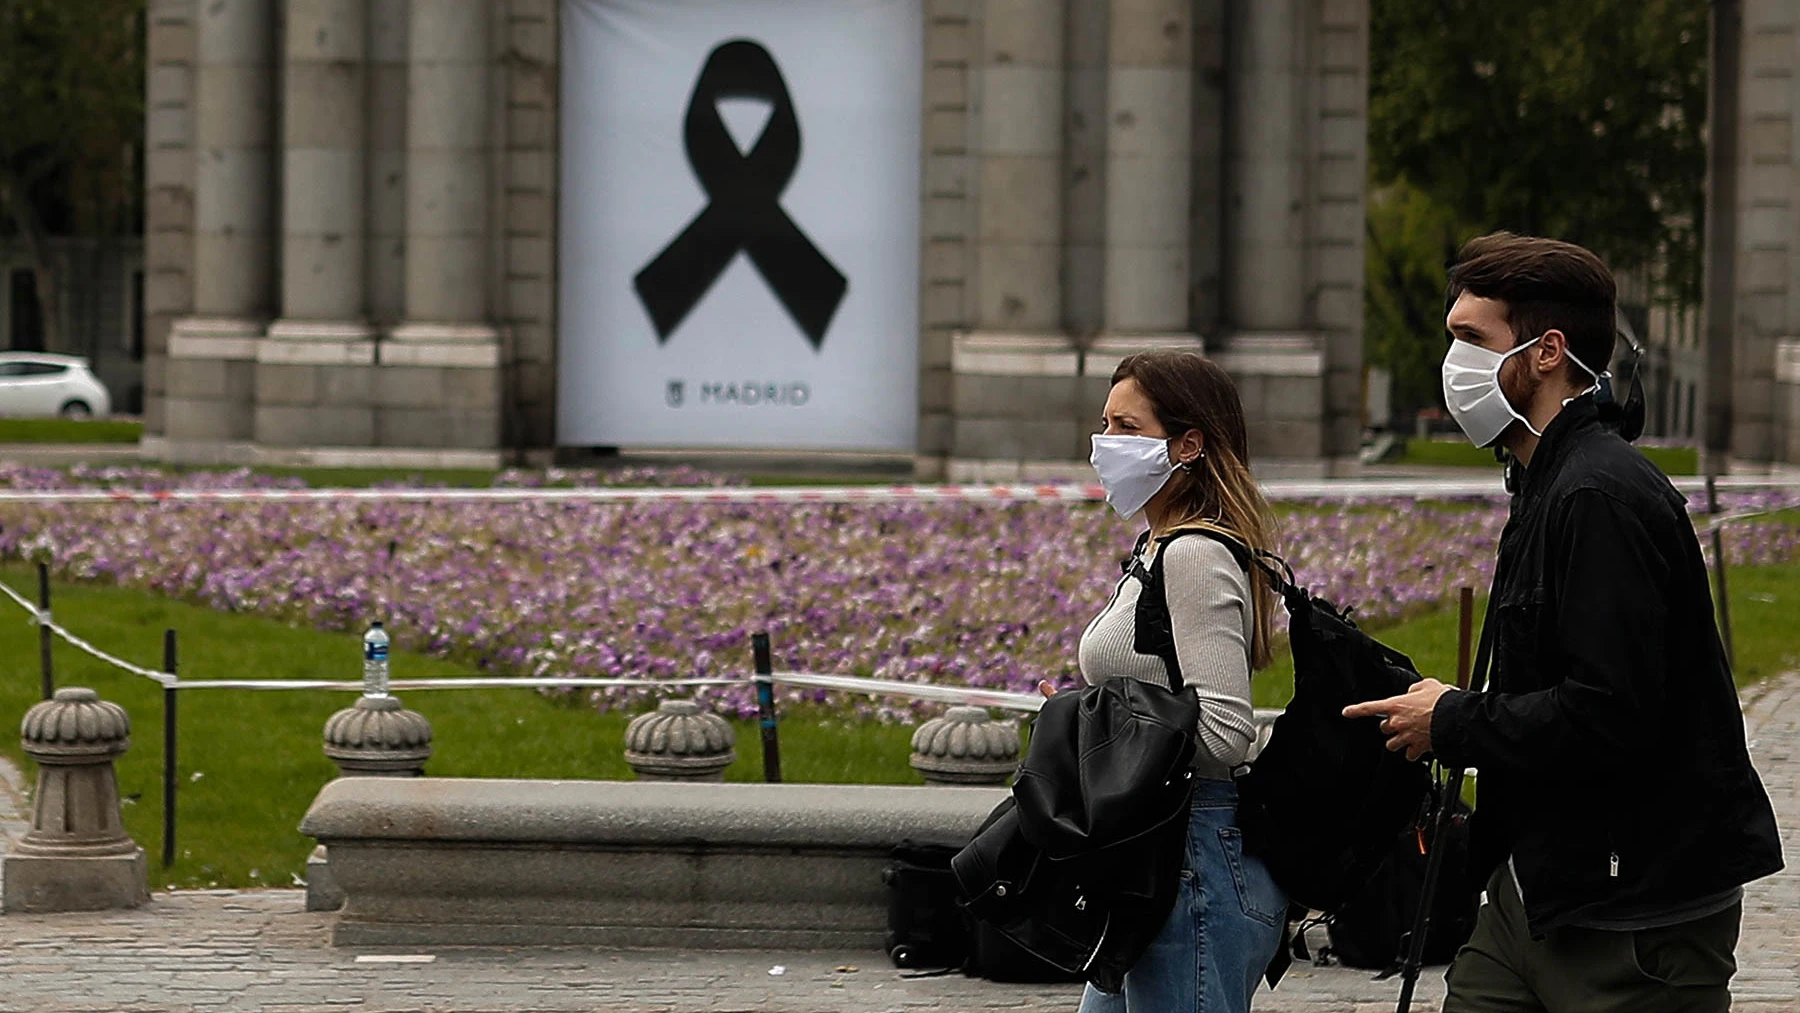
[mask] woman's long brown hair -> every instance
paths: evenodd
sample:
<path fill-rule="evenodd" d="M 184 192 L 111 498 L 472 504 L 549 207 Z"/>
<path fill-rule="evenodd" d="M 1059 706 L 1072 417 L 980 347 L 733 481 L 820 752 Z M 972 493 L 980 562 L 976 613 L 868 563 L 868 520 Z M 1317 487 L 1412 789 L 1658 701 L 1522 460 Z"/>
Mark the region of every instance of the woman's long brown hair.
<path fill-rule="evenodd" d="M 1188 470 L 1178 469 L 1171 478 L 1166 531 L 1209 526 L 1234 536 L 1253 549 L 1274 551 L 1275 525 L 1271 509 L 1251 475 L 1244 408 L 1234 383 L 1215 362 L 1188 351 L 1153 351 L 1126 356 L 1112 374 L 1112 385 L 1131 378 L 1139 385 L 1171 439 L 1197 429 L 1204 439 L 1204 455 Z M 1254 670 L 1270 664 L 1273 614 L 1277 600 L 1267 576 L 1258 566 L 1250 567 L 1254 629 L 1251 658 Z"/>

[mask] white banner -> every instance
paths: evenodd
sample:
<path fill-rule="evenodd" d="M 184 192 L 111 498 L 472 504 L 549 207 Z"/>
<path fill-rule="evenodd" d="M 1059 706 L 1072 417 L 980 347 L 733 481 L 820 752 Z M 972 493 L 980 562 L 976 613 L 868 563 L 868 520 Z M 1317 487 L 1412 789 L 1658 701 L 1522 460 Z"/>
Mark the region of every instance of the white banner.
<path fill-rule="evenodd" d="M 916 441 L 923 0 L 563 0 L 562 63 L 558 443 L 571 446 L 912 450 Z"/>

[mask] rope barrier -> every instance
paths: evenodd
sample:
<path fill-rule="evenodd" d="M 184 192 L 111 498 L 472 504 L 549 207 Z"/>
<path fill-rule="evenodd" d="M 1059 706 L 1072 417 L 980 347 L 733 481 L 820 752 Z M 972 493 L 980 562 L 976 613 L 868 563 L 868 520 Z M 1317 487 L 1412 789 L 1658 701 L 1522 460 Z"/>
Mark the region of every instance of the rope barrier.
<path fill-rule="evenodd" d="M 389 682 L 390 690 L 486 689 L 499 688 L 636 688 L 652 690 L 670 687 L 689 688 L 739 686 L 748 685 L 745 679 L 704 678 L 659 680 L 570 677 L 452 677 L 424 679 L 396 679 Z M 170 684 L 177 689 L 290 690 L 363 690 L 362 681 L 293 680 L 181 679 Z"/>
<path fill-rule="evenodd" d="M 661 488 L 229 489 L 130 490 L 126 489 L 0 489 L 0 503 L 444 502 L 693 503 L 725 504 L 963 502 L 1013 503 L 1032 502 L 1082 503 L 1104 501 L 1104 490 L 1096 483 L 1023 484 L 800 487 Z M 1261 483 L 1266 496 L 1275 500 L 1403 498 L 1408 500 L 1505 497 L 1497 477 L 1478 479 L 1395 479 L 1273 480 Z M 1741 476 L 1718 479 L 1718 488 L 1729 491 L 1800 488 L 1800 478 Z M 1703 491 L 1704 479 L 1675 479 L 1675 486 L 1685 492 Z"/>
<path fill-rule="evenodd" d="M 53 621 L 49 612 L 40 609 L 5 583 L 0 581 L 0 591 L 28 612 L 32 623 L 47 628 L 71 646 L 109 665 L 132 674 L 148 678 L 165 687 L 173 685 L 177 681 L 167 674 L 142 667 L 107 653 Z"/>
<path fill-rule="evenodd" d="M 359 680 L 280 680 L 182 679 L 130 663 L 100 649 L 52 621 L 47 614 L 2 581 L 0 592 L 30 613 L 30 621 L 46 627 L 74 647 L 117 669 L 153 680 L 166 689 L 182 690 L 361 691 L 364 684 Z M 894 682 L 849 676 L 786 672 L 773 674 L 772 681 L 790 686 L 822 688 L 1034 712 L 1043 704 L 1040 696 L 969 687 Z M 748 686 L 755 680 L 736 678 L 697 678 L 656 680 L 549 676 L 545 677 L 471 677 L 392 680 L 390 690 L 490 689 L 497 688 L 604 688 L 648 690 Z"/>

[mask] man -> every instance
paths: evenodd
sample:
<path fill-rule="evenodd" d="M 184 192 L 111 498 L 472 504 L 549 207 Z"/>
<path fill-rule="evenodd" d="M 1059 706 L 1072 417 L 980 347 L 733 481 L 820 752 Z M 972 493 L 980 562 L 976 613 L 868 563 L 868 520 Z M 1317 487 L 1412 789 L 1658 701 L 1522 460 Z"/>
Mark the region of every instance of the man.
<path fill-rule="evenodd" d="M 1614 348 L 1615 283 L 1604 263 L 1583 247 L 1500 232 L 1467 243 L 1450 273 L 1449 352 L 1442 367 L 1447 406 L 1474 444 L 1506 449 L 1523 468 L 1501 539 L 1488 612 L 1493 663 L 1483 692 L 1461 692 L 1429 678 L 1399 696 L 1347 708 L 1347 717 L 1379 717 L 1390 748 L 1416 758 L 1430 751 L 1447 766 L 1479 768 L 1479 797 L 1471 825 L 1472 869 L 1488 878 L 1476 928 L 1447 975 L 1446 1013 L 1638 1013 L 1727 1010 L 1744 884 L 1782 868 L 1774 811 L 1748 757 L 1740 707 L 1715 624 L 1706 568 L 1683 498 L 1641 454 L 1604 425 L 1594 397 Z"/>

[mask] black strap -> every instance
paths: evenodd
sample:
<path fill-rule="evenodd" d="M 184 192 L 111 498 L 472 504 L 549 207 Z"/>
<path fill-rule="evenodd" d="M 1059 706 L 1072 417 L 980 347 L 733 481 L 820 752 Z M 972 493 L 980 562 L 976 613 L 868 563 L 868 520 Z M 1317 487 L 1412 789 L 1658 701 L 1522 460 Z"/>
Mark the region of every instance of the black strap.
<path fill-rule="evenodd" d="M 1464 773 L 1462 767 L 1452 770 L 1447 781 L 1435 786 L 1442 794 L 1435 815 L 1431 849 L 1412 928 L 1402 939 L 1401 991 L 1396 1006 L 1396 1013 L 1409 1013 L 1417 979 L 1422 968 L 1423 952 L 1430 923 L 1430 912 L 1440 874 L 1444 848 L 1438 846 L 1443 840 L 1457 801 L 1460 797 Z M 1476 657 L 1470 675 L 1468 691 L 1480 693 L 1485 685 L 1491 660 L 1498 595 L 1495 588 L 1491 587 Z"/>
<path fill-rule="evenodd" d="M 1472 692 L 1481 692 L 1485 686 L 1491 661 L 1495 625 L 1494 621 L 1497 610 L 1496 602 L 1499 596 L 1490 587 L 1490 594 L 1482 622 L 1477 651 L 1470 674 L 1468 690 Z"/>

